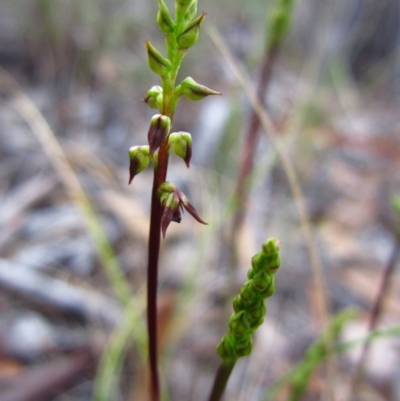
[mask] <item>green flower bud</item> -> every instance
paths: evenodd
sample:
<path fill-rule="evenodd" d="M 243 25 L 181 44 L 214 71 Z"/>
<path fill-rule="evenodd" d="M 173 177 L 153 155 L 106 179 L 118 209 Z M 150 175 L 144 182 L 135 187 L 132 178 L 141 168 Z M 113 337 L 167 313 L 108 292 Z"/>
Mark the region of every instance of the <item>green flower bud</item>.
<path fill-rule="evenodd" d="M 262 249 L 263 253 L 267 255 L 274 255 L 279 254 L 280 244 L 278 239 L 276 238 L 270 238 L 263 244 Z"/>
<path fill-rule="evenodd" d="M 268 288 L 273 280 L 273 274 L 270 272 L 264 270 L 259 272 L 254 276 L 253 281 L 254 288 L 259 292 L 261 292 Z"/>
<path fill-rule="evenodd" d="M 255 272 L 258 272 L 262 270 L 266 270 L 274 272 L 277 270 L 280 265 L 279 241 L 275 238 L 268 239 L 264 245 L 263 243 L 262 251 L 252 257 L 252 266 Z"/>
<path fill-rule="evenodd" d="M 247 310 L 250 321 L 256 321 L 264 318 L 264 317 L 266 313 L 266 303 L 264 299 L 261 299 L 259 303 L 251 307 Z"/>
<path fill-rule="evenodd" d="M 185 162 L 189 169 L 190 160 L 192 155 L 192 139 L 190 134 L 186 132 L 176 132 L 178 133 L 173 133 L 169 135 L 169 144 L 172 148 L 177 156 L 181 157 Z"/>
<path fill-rule="evenodd" d="M 164 203 L 161 198 L 161 201 L 166 208 L 176 209 L 179 205 L 179 199 L 175 198 L 177 197 L 173 195 L 175 194 L 169 194 L 165 202 Z"/>
<path fill-rule="evenodd" d="M 263 318 L 252 320 L 251 320 L 250 324 L 250 328 L 252 332 L 253 333 L 259 326 L 263 324 L 264 320 L 264 317 L 261 317 Z"/>
<path fill-rule="evenodd" d="M 145 169 L 146 169 L 149 163 L 149 146 L 135 146 L 130 148 L 128 152 L 130 160 L 129 171 L 129 179 L 128 183 L 130 184 L 135 176 Z"/>
<path fill-rule="evenodd" d="M 269 285 L 269 286 L 259 293 L 259 294 L 262 298 L 266 298 L 271 296 L 275 291 L 275 276 L 273 275 L 271 275 L 271 281 Z"/>
<path fill-rule="evenodd" d="M 259 298 L 259 296 L 257 292 L 254 288 L 252 280 L 248 280 L 241 288 L 240 291 L 240 295 L 245 306 L 247 307 L 247 306 L 255 303 Z"/>
<path fill-rule="evenodd" d="M 153 154 L 161 145 L 170 132 L 171 125 L 171 121 L 169 117 L 161 114 L 157 114 L 152 117 L 149 128 L 148 133 L 148 140 L 150 148 L 150 156 L 154 155 Z"/>
<path fill-rule="evenodd" d="M 245 305 L 242 298 L 240 294 L 234 298 L 234 299 L 232 303 L 233 307 L 235 313 L 238 313 L 240 311 L 245 309 Z"/>
<path fill-rule="evenodd" d="M 237 357 L 242 357 L 250 355 L 250 354 L 252 350 L 252 339 L 251 335 L 246 335 L 248 336 L 244 336 L 241 340 L 237 342 L 236 347 L 236 351 Z"/>
<path fill-rule="evenodd" d="M 176 4 L 175 9 L 176 20 L 180 22 L 189 22 L 196 16 L 197 10 L 197 0 L 191 0 L 187 2 L 181 2 L 186 4 L 184 5 Z"/>
<path fill-rule="evenodd" d="M 167 75 L 171 67 L 171 62 L 160 53 L 150 42 L 151 41 L 146 40 L 145 42 L 148 55 L 148 62 L 150 67 L 153 72 L 163 77 Z"/>
<path fill-rule="evenodd" d="M 161 86 L 153 86 L 146 94 L 146 96 L 141 100 L 144 102 L 148 104 L 150 108 L 159 109 L 160 111 L 160 100 L 161 98 L 161 103 L 162 105 L 163 95 L 163 90 Z"/>
<path fill-rule="evenodd" d="M 252 268 L 254 272 L 258 272 L 262 270 L 264 265 L 265 265 L 265 255 L 261 252 L 260 252 L 252 257 L 251 262 Z"/>
<path fill-rule="evenodd" d="M 187 8 L 186 13 L 184 17 L 186 21 L 188 21 L 195 17 L 195 16 L 197 12 L 197 1 L 193 1 Z"/>
<path fill-rule="evenodd" d="M 168 181 L 164 181 L 160 186 L 158 190 L 158 195 L 161 196 L 164 194 L 169 194 L 174 193 L 177 189 L 175 185 L 172 182 Z"/>
<path fill-rule="evenodd" d="M 229 322 L 229 327 L 231 331 L 235 336 L 239 337 L 243 336 L 248 333 L 250 328 L 250 324 L 246 315 L 246 311 L 241 311 L 232 315 L 231 316 Z"/>
<path fill-rule="evenodd" d="M 224 334 L 220 342 L 217 347 L 217 352 L 220 357 L 224 360 L 231 360 L 236 359 L 235 341 L 232 335 L 226 334 Z"/>
<path fill-rule="evenodd" d="M 221 93 L 213 90 L 203 85 L 199 84 L 191 77 L 188 77 L 182 81 L 180 85 L 175 88 L 175 94 L 179 96 L 183 95 L 190 100 L 195 101 L 201 100 L 207 96 L 212 95 L 221 95 Z"/>
<path fill-rule="evenodd" d="M 202 13 L 201 15 L 189 22 L 177 39 L 178 46 L 183 49 L 187 49 L 195 45 L 198 39 L 201 25 L 204 18 L 206 14 Z"/>
<path fill-rule="evenodd" d="M 158 0 L 159 8 L 157 15 L 157 22 L 159 26 L 160 30 L 166 34 L 173 32 L 173 31 L 175 27 L 175 22 L 172 17 L 168 8 L 163 0 Z"/>
<path fill-rule="evenodd" d="M 250 268 L 247 273 L 247 276 L 250 281 L 254 276 L 256 273 L 253 268 Z"/>

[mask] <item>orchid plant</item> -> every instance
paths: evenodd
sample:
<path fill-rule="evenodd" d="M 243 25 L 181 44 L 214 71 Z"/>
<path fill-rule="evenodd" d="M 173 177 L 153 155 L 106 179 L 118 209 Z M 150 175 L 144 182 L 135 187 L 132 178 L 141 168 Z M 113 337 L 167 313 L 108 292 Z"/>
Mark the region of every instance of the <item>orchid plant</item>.
<path fill-rule="evenodd" d="M 210 95 L 220 95 L 220 93 L 198 83 L 189 76 L 176 86 L 176 79 L 181 64 L 188 50 L 195 45 L 198 39 L 201 25 L 205 16 L 204 12 L 197 17 L 197 0 L 175 0 L 175 19 L 163 0 L 158 0 L 157 24 L 165 36 L 167 54 L 167 58 L 148 41 L 145 42 L 148 58 L 148 63 L 151 70 L 160 77 L 161 85 L 155 85 L 147 93 L 143 100 L 150 107 L 159 111 L 151 119 L 148 132 L 148 145 L 130 147 L 129 152 L 130 163 L 129 172 L 129 183 L 151 163 L 154 171 L 152 193 L 150 227 L 148 253 L 147 315 L 149 346 L 150 377 L 151 387 L 151 397 L 152 401 L 158 401 L 160 397 L 160 390 L 158 368 L 157 339 L 157 282 L 160 244 L 161 236 L 165 237 L 168 226 L 172 221 L 180 223 L 181 219 L 181 213 L 182 207 L 202 224 L 206 224 L 199 216 L 196 210 L 183 193 L 171 182 L 166 181 L 169 157 L 171 151 L 184 160 L 189 168 L 192 151 L 192 140 L 189 132 L 171 132 L 174 114 L 177 104 L 182 96 L 193 101 L 198 101 Z"/>
<path fill-rule="evenodd" d="M 189 167 L 192 154 L 192 138 L 189 132 L 172 132 L 174 113 L 177 105 L 182 96 L 192 101 L 197 101 L 211 95 L 222 94 L 198 83 L 191 77 L 186 78 L 176 86 L 176 79 L 181 64 L 188 50 L 196 44 L 205 13 L 197 15 L 197 0 L 175 0 L 175 19 L 163 0 L 158 0 L 157 22 L 166 39 L 166 57 L 148 41 L 145 42 L 149 67 L 160 79 L 160 85 L 155 85 L 148 91 L 143 100 L 149 107 L 159 111 L 151 118 L 147 136 L 148 144 L 129 148 L 129 184 L 133 181 L 134 177 L 152 164 L 154 173 L 153 178 L 148 255 L 147 300 L 147 314 L 151 400 L 160 401 L 160 388 L 158 366 L 157 337 L 157 302 L 158 268 L 161 237 L 165 238 L 170 222 L 181 222 L 181 212 L 183 208 L 201 224 L 207 224 L 198 214 L 195 208 L 184 194 L 171 182 L 166 180 L 170 153 L 175 153 Z M 253 267 L 249 273 L 249 279 L 234 302 L 234 313 L 231 318 L 228 332 L 223 338 L 217 350 L 223 361 L 210 396 L 210 401 L 216 401 L 220 399 L 231 371 L 238 357 L 248 355 L 251 351 L 252 334 L 264 318 L 266 311 L 264 298 L 271 295 L 274 290 L 273 274 L 279 266 L 279 249 L 277 240 L 273 239 L 266 242 L 262 251 L 253 258 Z"/>

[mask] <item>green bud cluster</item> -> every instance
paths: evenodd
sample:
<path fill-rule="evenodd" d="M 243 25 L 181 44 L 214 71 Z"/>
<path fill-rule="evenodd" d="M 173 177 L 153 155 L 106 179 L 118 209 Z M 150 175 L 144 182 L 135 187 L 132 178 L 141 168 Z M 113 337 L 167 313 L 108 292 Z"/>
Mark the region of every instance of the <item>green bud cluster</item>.
<path fill-rule="evenodd" d="M 252 336 L 256 329 L 263 323 L 266 312 L 266 303 L 265 299 L 273 294 L 275 290 L 274 274 L 275 274 L 280 265 L 279 242 L 276 238 L 270 238 L 264 244 L 261 251 L 252 258 L 252 266 L 247 273 L 248 279 L 241 288 L 238 295 L 233 299 L 233 307 L 234 311 L 229 320 L 229 326 L 228 331 L 222 338 L 217 348 L 217 352 L 222 359 L 227 362 L 234 362 L 237 358 L 251 354 L 252 348 Z"/>

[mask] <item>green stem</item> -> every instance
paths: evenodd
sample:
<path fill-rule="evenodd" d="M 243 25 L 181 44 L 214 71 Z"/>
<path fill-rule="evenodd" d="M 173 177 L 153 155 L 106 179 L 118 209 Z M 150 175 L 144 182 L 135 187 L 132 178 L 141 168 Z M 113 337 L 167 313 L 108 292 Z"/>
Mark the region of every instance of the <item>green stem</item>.
<path fill-rule="evenodd" d="M 236 362 L 236 360 L 229 362 L 221 362 L 216 374 L 213 385 L 211 393 L 208 401 L 220 401 L 225 390 L 228 381 Z"/>

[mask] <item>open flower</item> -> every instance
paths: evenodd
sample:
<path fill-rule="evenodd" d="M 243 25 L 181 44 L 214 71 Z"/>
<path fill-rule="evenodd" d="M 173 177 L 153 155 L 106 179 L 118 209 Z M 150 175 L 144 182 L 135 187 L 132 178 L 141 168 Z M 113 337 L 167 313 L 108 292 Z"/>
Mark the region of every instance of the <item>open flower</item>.
<path fill-rule="evenodd" d="M 181 213 L 184 209 L 190 214 L 199 222 L 206 225 L 207 223 L 201 219 L 194 207 L 188 200 L 186 196 L 176 188 L 174 184 L 170 182 L 165 182 L 159 187 L 158 193 L 163 210 L 161 222 L 161 229 L 164 239 L 165 237 L 166 231 L 171 221 L 175 222 L 180 223 L 181 219 Z"/>

